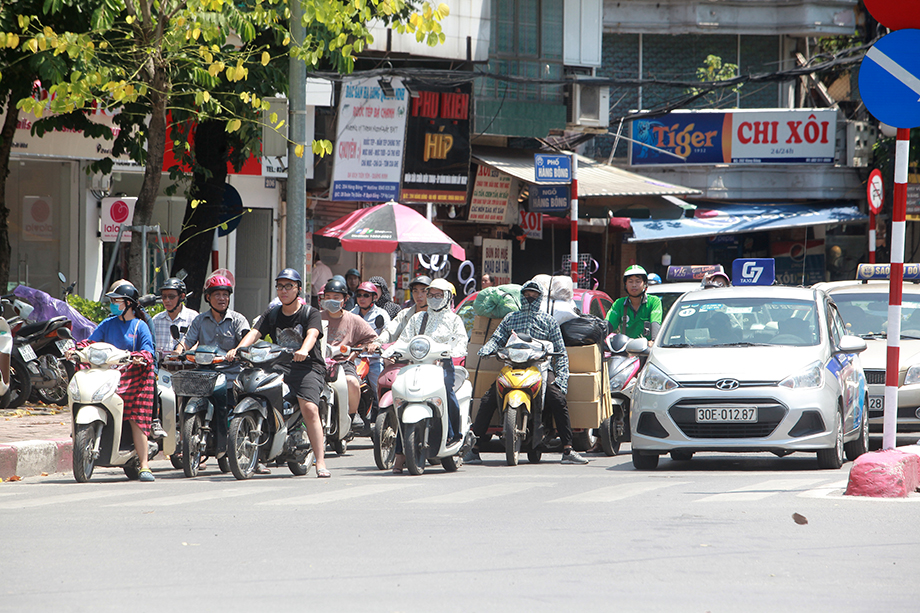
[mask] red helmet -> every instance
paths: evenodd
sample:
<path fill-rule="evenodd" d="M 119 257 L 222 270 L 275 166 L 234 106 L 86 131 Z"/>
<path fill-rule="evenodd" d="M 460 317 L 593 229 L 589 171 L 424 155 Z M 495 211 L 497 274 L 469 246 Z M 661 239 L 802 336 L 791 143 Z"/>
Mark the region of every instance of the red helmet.
<path fill-rule="evenodd" d="M 376 295 L 376 299 L 379 299 L 381 295 L 380 289 L 373 283 L 367 281 L 360 284 L 357 289 L 359 291 L 365 291 L 370 293 Z"/>
<path fill-rule="evenodd" d="M 221 290 L 225 290 L 232 294 L 233 292 L 233 284 L 227 277 L 220 275 L 213 275 L 206 280 L 204 290 L 205 296 L 209 295 L 214 291 Z"/>

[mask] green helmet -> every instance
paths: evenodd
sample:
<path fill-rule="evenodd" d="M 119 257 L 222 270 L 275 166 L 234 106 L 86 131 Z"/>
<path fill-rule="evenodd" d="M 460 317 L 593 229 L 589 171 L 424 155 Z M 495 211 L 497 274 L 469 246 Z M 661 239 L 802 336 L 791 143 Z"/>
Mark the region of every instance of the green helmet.
<path fill-rule="evenodd" d="M 624 282 L 628 277 L 633 276 L 641 276 L 646 283 L 648 283 L 648 274 L 644 268 L 638 265 L 630 265 L 626 270 L 623 276 Z"/>

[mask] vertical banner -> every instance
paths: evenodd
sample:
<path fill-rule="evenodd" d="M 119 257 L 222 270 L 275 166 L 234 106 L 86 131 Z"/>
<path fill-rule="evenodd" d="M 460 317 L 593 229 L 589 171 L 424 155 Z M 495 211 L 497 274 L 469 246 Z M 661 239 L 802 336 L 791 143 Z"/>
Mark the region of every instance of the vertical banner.
<path fill-rule="evenodd" d="M 470 145 L 472 82 L 451 86 L 417 85 L 410 81 L 408 85 L 414 93 L 410 101 L 407 123 L 406 156 L 401 198 L 403 202 L 418 202 L 462 205 L 466 203 L 471 154 Z"/>
<path fill-rule="evenodd" d="M 499 285 L 511 283 L 511 253 L 512 240 L 508 240 L 483 238 L 482 247 L 483 258 L 482 265 L 482 274 L 489 274 L 495 285 Z"/>
<path fill-rule="evenodd" d="M 503 174 L 496 170 L 480 165 L 477 172 L 471 199 L 468 221 L 474 222 L 499 224 L 504 223 L 510 195 L 512 180 L 511 176 Z"/>
<path fill-rule="evenodd" d="M 521 210 L 519 214 L 520 219 L 519 224 L 528 238 L 540 240 L 543 238 L 543 214 L 538 212 L 528 212 Z"/>
<path fill-rule="evenodd" d="M 775 261 L 775 276 L 778 283 L 784 285 L 802 285 L 809 286 L 819 282 L 825 281 L 825 244 L 823 240 L 793 241 L 783 241 L 771 243 L 770 248 L 771 256 Z"/>
<path fill-rule="evenodd" d="M 114 242 L 117 238 L 120 225 L 132 225 L 134 210 L 137 197 L 110 197 L 102 199 L 101 210 L 101 237 L 104 242 Z M 122 235 L 122 242 L 131 242 L 131 232 L 126 230 Z"/>
<path fill-rule="evenodd" d="M 52 205 L 52 199 L 47 196 L 38 197 L 34 196 L 27 196 L 23 198 L 22 219 L 22 239 L 25 241 L 44 242 L 53 240 Z"/>
<path fill-rule="evenodd" d="M 338 122 L 334 153 L 334 163 L 331 196 L 334 201 L 386 202 L 399 199 L 408 104 L 408 94 L 400 78 L 395 77 L 389 80 L 385 93 L 380 82 L 387 83 L 384 78 L 344 79 L 338 113 Z"/>

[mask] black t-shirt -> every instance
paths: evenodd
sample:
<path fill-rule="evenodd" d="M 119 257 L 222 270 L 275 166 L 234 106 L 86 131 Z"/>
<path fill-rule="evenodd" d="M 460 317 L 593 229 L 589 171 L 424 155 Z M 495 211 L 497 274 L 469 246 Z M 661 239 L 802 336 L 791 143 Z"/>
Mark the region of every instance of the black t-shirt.
<path fill-rule="evenodd" d="M 263 338 L 269 334 L 277 345 L 298 350 L 302 346 L 307 330 L 314 328 L 319 331 L 319 337 L 309 353 L 309 359 L 302 362 L 291 362 L 291 368 L 296 369 L 312 369 L 318 372 L 324 372 L 325 362 L 321 352 L 321 346 L 319 339 L 323 337 L 322 328 L 322 321 L 319 310 L 307 305 L 301 305 L 297 312 L 292 315 L 284 315 L 281 305 L 273 307 L 269 307 L 260 318 L 257 329 Z"/>

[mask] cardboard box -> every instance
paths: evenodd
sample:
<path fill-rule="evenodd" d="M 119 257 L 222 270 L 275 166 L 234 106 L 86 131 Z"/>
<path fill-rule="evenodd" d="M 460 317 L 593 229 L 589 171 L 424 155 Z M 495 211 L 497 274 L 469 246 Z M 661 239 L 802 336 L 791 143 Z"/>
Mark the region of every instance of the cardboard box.
<path fill-rule="evenodd" d="M 600 424 L 602 420 L 603 404 L 601 400 L 593 402 L 567 402 L 571 425 L 572 429 L 580 429 L 597 428 Z"/>
<path fill-rule="evenodd" d="M 491 336 L 491 334 L 486 334 L 485 330 L 478 330 L 474 329 L 471 333 L 470 339 L 469 340 L 470 344 L 476 344 L 480 346 L 484 345 L 488 340 Z"/>
<path fill-rule="evenodd" d="M 480 369 L 477 375 L 474 371 L 470 373 L 471 383 L 474 383 L 473 398 L 479 399 L 486 393 L 498 377 L 498 371 L 487 371 Z"/>
<path fill-rule="evenodd" d="M 569 370 L 573 373 L 595 373 L 601 370 L 602 358 L 600 350 L 597 344 L 583 346 L 574 346 L 566 347 L 569 360 Z"/>
<path fill-rule="evenodd" d="M 494 332 L 501 320 L 497 318 L 491 318 L 480 316 L 475 316 L 473 330 L 480 330 L 490 335 Z"/>
<path fill-rule="evenodd" d="M 596 372 L 594 373 L 580 373 L 570 374 L 568 381 L 568 388 L 566 397 L 568 403 L 587 402 L 597 402 L 601 396 L 602 386 L 602 372 Z"/>
<path fill-rule="evenodd" d="M 493 356 L 482 358 L 477 355 L 482 346 L 482 343 L 477 344 L 472 342 L 467 345 L 467 355 L 465 363 L 465 368 L 470 372 L 471 382 L 477 367 L 482 371 L 492 371 L 497 372 L 503 367 L 503 363 Z"/>

